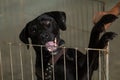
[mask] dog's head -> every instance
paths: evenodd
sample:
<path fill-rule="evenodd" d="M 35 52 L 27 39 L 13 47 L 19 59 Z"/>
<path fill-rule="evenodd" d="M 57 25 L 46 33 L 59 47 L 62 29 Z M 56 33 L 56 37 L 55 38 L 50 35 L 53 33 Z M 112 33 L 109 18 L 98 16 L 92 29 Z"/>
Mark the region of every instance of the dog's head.
<path fill-rule="evenodd" d="M 65 29 L 66 31 L 66 16 L 64 12 L 58 11 L 53 11 L 51 12 L 47 12 L 39 16 L 33 20 L 28 23 L 25 27 L 20 34 L 20 40 L 26 44 L 29 44 L 29 42 L 28 38 L 30 38 L 32 42 L 32 44 L 41 45 L 45 45 L 45 47 L 46 47 L 48 51 L 52 51 L 56 49 L 56 47 L 61 45 L 62 41 L 60 38 L 60 29 L 64 31 Z M 53 46 L 57 46 L 55 47 L 53 49 Z"/>

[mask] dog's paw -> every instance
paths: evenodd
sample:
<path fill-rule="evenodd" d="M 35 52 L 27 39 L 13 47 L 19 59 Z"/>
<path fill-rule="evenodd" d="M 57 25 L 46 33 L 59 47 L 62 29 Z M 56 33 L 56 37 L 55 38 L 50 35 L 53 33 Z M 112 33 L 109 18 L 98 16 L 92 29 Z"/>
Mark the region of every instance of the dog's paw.
<path fill-rule="evenodd" d="M 117 35 L 119 35 L 114 32 L 105 32 L 102 37 L 101 39 L 104 41 L 108 41 L 107 42 L 111 40 L 113 40 L 113 38 L 117 36 Z"/>
<path fill-rule="evenodd" d="M 104 48 L 107 46 L 109 41 L 112 40 L 113 40 L 114 36 L 115 38 L 117 34 L 114 32 L 105 32 L 101 38 L 99 42 L 98 47 L 99 48 L 103 49 Z"/>

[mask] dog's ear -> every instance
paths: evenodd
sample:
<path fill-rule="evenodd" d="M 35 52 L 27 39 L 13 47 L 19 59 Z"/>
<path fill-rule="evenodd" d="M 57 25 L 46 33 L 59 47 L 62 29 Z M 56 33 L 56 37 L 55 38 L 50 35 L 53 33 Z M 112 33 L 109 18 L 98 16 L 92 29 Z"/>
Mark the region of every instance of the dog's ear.
<path fill-rule="evenodd" d="M 28 44 L 29 44 L 29 42 L 28 38 L 29 38 L 28 30 L 29 22 L 21 32 L 19 36 L 20 39 L 23 43 Z M 27 49 L 29 49 L 29 45 L 27 45 Z"/>
<path fill-rule="evenodd" d="M 54 11 L 50 12 L 44 13 L 54 18 L 59 26 L 61 30 L 66 30 L 66 16 L 65 12 L 59 11 Z"/>

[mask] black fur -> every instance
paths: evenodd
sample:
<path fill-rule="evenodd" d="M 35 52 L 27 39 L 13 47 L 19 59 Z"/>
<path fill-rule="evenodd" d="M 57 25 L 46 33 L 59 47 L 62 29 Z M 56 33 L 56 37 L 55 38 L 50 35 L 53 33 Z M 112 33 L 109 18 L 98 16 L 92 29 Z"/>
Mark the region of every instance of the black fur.
<path fill-rule="evenodd" d="M 45 45 L 46 42 L 50 41 L 54 41 L 55 38 L 57 38 L 57 44 L 60 46 L 65 43 L 64 42 L 60 37 L 60 30 L 66 31 L 66 16 L 64 12 L 58 11 L 54 11 L 52 12 L 48 12 L 41 15 L 36 18 L 32 21 L 30 21 L 22 31 L 20 34 L 20 39 L 23 43 L 28 44 L 29 44 L 28 38 L 30 38 L 32 42 L 32 44 L 39 45 Z M 75 57 L 76 57 L 75 53 L 77 53 L 77 59 L 78 75 L 78 80 L 87 80 L 87 56 L 85 55 L 81 52 L 77 50 L 77 52 L 76 51 L 76 50 L 71 48 L 67 48 L 65 53 L 66 63 L 66 80 L 75 80 L 76 78 L 76 66 L 75 61 L 76 61 Z M 108 32 L 104 33 L 104 35 L 100 38 L 100 34 L 103 32 L 104 32 L 104 24 L 106 24 L 110 22 L 113 22 L 117 17 L 113 15 L 106 15 L 101 18 L 101 19 L 93 28 L 91 32 L 89 46 L 87 47 L 92 48 L 98 48 L 102 49 L 106 47 L 104 46 L 107 46 L 108 41 L 112 40 L 115 37 L 116 33 L 112 32 Z M 36 66 L 35 64 L 37 80 L 42 80 L 42 76 L 41 59 L 41 54 L 43 54 L 43 60 L 44 64 L 43 66 L 45 71 L 47 64 L 51 58 L 51 55 L 49 51 L 44 47 L 33 46 L 34 50 L 35 48 L 36 56 Z M 91 78 L 93 74 L 94 70 L 96 70 L 98 67 L 98 53 L 100 52 L 91 50 L 89 52 L 89 66 L 90 70 L 89 74 L 90 76 L 89 80 L 91 80 Z M 55 64 L 55 80 L 64 80 L 65 76 L 64 75 L 64 61 L 63 63 L 64 58 L 63 55 L 62 55 Z M 59 55 L 59 51 L 62 49 L 57 49 Z"/>

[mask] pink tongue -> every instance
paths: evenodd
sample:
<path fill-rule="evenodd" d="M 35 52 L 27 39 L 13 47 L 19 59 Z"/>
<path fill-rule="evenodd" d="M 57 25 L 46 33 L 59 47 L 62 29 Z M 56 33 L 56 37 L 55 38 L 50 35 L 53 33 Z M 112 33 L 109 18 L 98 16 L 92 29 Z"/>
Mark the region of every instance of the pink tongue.
<path fill-rule="evenodd" d="M 58 45 L 52 41 L 50 41 L 45 44 L 45 45 L 48 51 L 52 52 L 56 50 Z"/>

